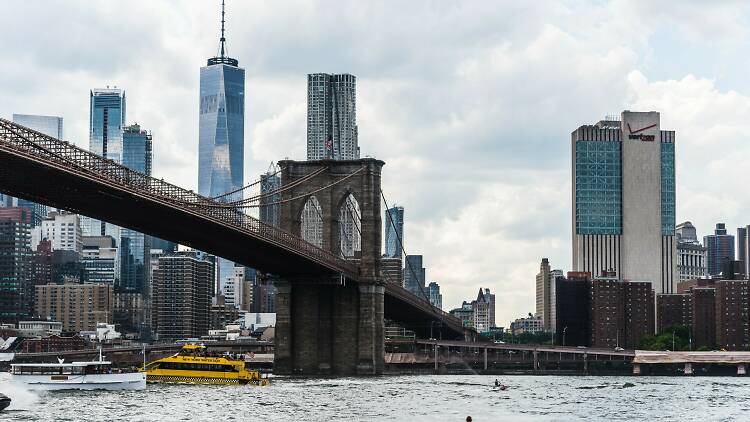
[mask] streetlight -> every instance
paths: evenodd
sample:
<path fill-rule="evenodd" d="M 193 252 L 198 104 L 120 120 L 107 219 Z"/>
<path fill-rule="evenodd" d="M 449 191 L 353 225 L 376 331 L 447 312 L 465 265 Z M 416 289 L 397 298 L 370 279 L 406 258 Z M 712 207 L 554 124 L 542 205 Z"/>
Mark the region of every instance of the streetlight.
<path fill-rule="evenodd" d="M 675 330 L 673 327 L 672 336 L 672 350 L 674 353 L 675 349 Z"/>
<path fill-rule="evenodd" d="M 563 329 L 562 342 L 562 346 L 565 347 L 565 338 L 566 332 L 568 327 L 566 325 Z"/>

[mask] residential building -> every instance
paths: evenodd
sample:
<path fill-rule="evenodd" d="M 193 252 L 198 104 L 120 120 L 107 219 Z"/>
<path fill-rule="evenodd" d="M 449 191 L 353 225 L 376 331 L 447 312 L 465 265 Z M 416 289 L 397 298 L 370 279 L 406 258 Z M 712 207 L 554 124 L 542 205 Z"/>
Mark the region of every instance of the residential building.
<path fill-rule="evenodd" d="M 116 286 L 118 291 L 126 292 L 143 293 L 149 281 L 149 264 L 151 244 L 151 237 L 137 231 L 121 227 L 119 248 L 120 258 L 120 283 Z M 133 170 L 150 176 L 152 172 L 152 135 L 137 124 L 124 127 L 123 138 L 123 159 L 122 164 Z"/>
<path fill-rule="evenodd" d="M 193 251 L 185 251 L 159 257 L 157 267 L 154 271 L 151 318 L 152 328 L 157 334 L 159 339 L 170 339 L 193 338 L 199 337 L 208 333 L 210 321 L 211 303 L 211 297 L 215 276 L 214 262 L 209 258 L 202 257 L 200 253 Z"/>
<path fill-rule="evenodd" d="M 591 338 L 591 284 L 590 273 L 567 272 L 567 277 L 556 277 L 554 282 L 555 300 L 553 305 L 554 315 L 552 328 L 554 333 L 554 341 L 555 345 L 579 346 L 590 346 Z"/>
<path fill-rule="evenodd" d="M 709 276 L 715 276 L 720 275 L 725 262 L 733 260 L 735 256 L 734 245 L 734 236 L 727 233 L 726 227 L 724 223 L 717 223 L 713 235 L 704 236 L 704 245 L 707 250 L 707 256 L 706 260 L 707 272 Z"/>
<path fill-rule="evenodd" d="M 381 259 L 381 271 L 386 282 L 393 283 L 404 287 L 403 279 L 404 273 L 403 266 L 403 262 L 401 257 L 396 258 L 392 257 L 388 257 L 384 255 Z"/>
<path fill-rule="evenodd" d="M 677 289 L 677 293 L 683 293 L 690 292 L 693 288 L 704 287 L 714 288 L 715 286 L 716 279 L 693 279 L 678 283 Z"/>
<path fill-rule="evenodd" d="M 675 233 L 675 191 L 674 152 L 675 132 L 660 130 L 660 114 L 656 112 L 639 112 L 623 111 L 620 118 L 609 118 L 594 125 L 581 126 L 572 133 L 573 241 L 573 271 L 591 272 L 594 277 L 602 276 L 606 272 L 615 272 L 621 279 L 651 281 L 657 293 L 672 293 L 677 279 L 677 269 Z"/>
<path fill-rule="evenodd" d="M 653 287 L 650 281 L 626 281 L 610 277 L 592 279 L 591 298 L 591 347 L 615 348 L 613 347 L 637 348 L 642 338 L 647 335 L 654 335 L 654 312 L 655 308 Z"/>
<path fill-rule="evenodd" d="M 126 104 L 124 91 L 120 89 L 107 87 L 90 90 L 90 143 L 89 150 L 93 153 L 112 160 L 117 163 L 123 164 L 123 134 L 126 118 Z M 108 235 L 115 239 L 119 246 L 120 240 L 120 227 L 91 217 L 82 216 L 81 220 L 83 235 L 88 236 L 99 236 Z"/>
<path fill-rule="evenodd" d="M 693 321 L 692 310 L 693 312 L 692 293 L 676 293 L 674 294 L 660 294 L 656 295 L 657 314 L 657 333 L 665 333 L 670 329 L 676 327 L 692 327 Z"/>
<path fill-rule="evenodd" d="M 726 350 L 746 350 L 750 344 L 750 339 L 748 329 L 748 280 L 716 280 L 715 287 L 715 297 L 716 309 L 715 313 L 716 327 L 716 346 Z"/>
<path fill-rule="evenodd" d="M 486 331 L 495 326 L 495 299 L 494 294 L 491 294 L 489 289 L 480 289 L 476 300 L 472 302 L 473 317 L 474 319 L 473 326 L 479 333 Z"/>
<path fill-rule="evenodd" d="M 31 313 L 31 305 L 33 301 L 33 276 L 29 270 L 32 253 L 30 233 L 31 221 L 31 211 L 27 208 L 15 207 L 0 208 L 0 323 L 16 323 L 21 320 L 28 319 Z"/>
<path fill-rule="evenodd" d="M 356 119 L 356 77 L 350 74 L 335 74 L 316 73 L 308 75 L 307 139 L 307 160 L 331 159 L 336 160 L 351 160 L 360 158 L 360 150 L 358 144 L 358 129 Z"/>
<path fill-rule="evenodd" d="M 64 284 L 50 284 L 36 286 L 35 300 L 36 304 L 36 313 L 42 318 L 61 322 L 63 331 L 88 331 L 95 330 L 98 322 L 108 323 L 112 322 L 113 302 L 113 285 L 105 283 L 88 283 L 84 284 L 72 283 Z"/>
<path fill-rule="evenodd" d="M 262 313 L 275 313 L 275 298 L 277 290 L 276 285 L 276 277 L 270 275 L 261 273 L 257 273 L 253 281 L 253 302 L 251 308 L 251 312 Z"/>
<path fill-rule="evenodd" d="M 113 289 L 119 282 L 119 259 L 120 255 L 116 246 L 116 241 L 110 236 L 83 236 L 83 245 L 81 257 L 81 263 L 83 275 L 83 281 L 94 283 L 102 283 L 112 285 Z"/>
<path fill-rule="evenodd" d="M 428 286 L 429 302 L 434 306 L 442 310 L 442 295 L 440 292 L 440 286 L 435 282 L 431 282 Z"/>
<path fill-rule="evenodd" d="M 33 230 L 39 234 L 34 234 L 34 244 L 31 246 L 35 248 L 42 239 L 46 239 L 50 241 L 52 250 L 66 250 L 81 253 L 83 246 L 83 237 L 81 224 L 79 215 L 65 211 L 52 211 L 46 217 L 41 220 L 41 225 Z"/>
<path fill-rule="evenodd" d="M 12 118 L 13 122 L 19 124 L 48 136 L 58 139 L 63 139 L 63 121 L 62 117 L 37 115 L 19 114 L 13 114 Z M 26 207 L 32 209 L 32 218 L 31 227 L 38 227 L 42 219 L 46 216 L 50 208 L 46 205 L 37 203 L 33 201 L 17 198 L 17 206 Z"/>
<path fill-rule="evenodd" d="M 402 245 L 404 240 L 404 208 L 401 206 L 394 206 L 391 208 L 386 210 L 383 222 L 385 229 L 384 237 L 385 241 L 385 257 L 402 259 L 403 255 L 403 249 Z"/>
<path fill-rule="evenodd" d="M 426 278 L 426 271 L 423 265 L 423 255 L 406 255 L 405 267 L 403 271 L 404 288 L 411 292 L 412 294 L 429 300 L 425 286 Z"/>
<path fill-rule="evenodd" d="M 135 291 L 115 290 L 114 294 L 113 317 L 113 321 L 119 328 L 122 333 L 134 334 L 139 338 L 151 335 L 147 332 L 144 298 L 142 293 Z"/>
<path fill-rule="evenodd" d="M 234 275 L 230 277 L 225 282 L 222 287 L 222 291 L 226 306 L 234 307 L 239 310 L 248 310 L 248 305 L 252 304 L 244 302 L 246 295 L 245 290 L 248 286 L 252 292 L 252 282 L 248 282 L 246 279 L 246 267 L 235 264 L 234 271 Z"/>

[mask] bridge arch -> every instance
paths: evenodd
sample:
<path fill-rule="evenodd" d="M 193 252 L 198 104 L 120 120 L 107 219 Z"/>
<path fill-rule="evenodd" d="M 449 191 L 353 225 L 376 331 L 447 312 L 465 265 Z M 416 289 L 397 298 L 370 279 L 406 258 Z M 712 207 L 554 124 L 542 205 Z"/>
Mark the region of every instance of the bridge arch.
<path fill-rule="evenodd" d="M 339 202 L 338 208 L 338 230 L 334 230 L 334 233 L 338 234 L 339 240 L 338 242 L 341 255 L 346 258 L 357 258 L 361 253 L 362 234 L 361 231 L 361 209 L 358 201 L 352 192 L 348 192 Z"/>
<path fill-rule="evenodd" d="M 323 211 L 319 201 L 315 195 L 310 195 L 304 203 L 300 210 L 297 220 L 299 223 L 299 232 L 302 239 L 316 246 L 323 248 Z"/>

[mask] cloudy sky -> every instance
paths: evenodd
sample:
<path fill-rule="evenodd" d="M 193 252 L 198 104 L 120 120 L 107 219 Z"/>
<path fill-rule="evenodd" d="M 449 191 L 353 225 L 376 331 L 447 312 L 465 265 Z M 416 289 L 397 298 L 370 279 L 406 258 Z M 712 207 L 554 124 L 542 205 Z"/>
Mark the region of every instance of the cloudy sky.
<path fill-rule="evenodd" d="M 721 220 L 733 229 L 750 223 L 750 196 L 746 196 L 746 163 L 750 162 L 750 58 L 747 3 L 742 1 L 645 0 L 613 1 L 389 1 L 369 2 L 228 0 L 227 33 L 229 53 L 246 69 L 245 179 L 252 180 L 278 158 L 305 158 L 306 74 L 311 72 L 352 73 L 358 77 L 358 125 L 362 154 L 385 160 L 384 188 L 389 201 L 406 207 L 406 251 L 425 255 L 428 280 L 440 282 L 446 310 L 474 297 L 480 285 L 496 292 L 498 325 L 534 310 L 534 279 L 541 257 L 549 257 L 555 268 L 570 270 L 571 217 L 570 134 L 574 129 L 625 109 L 661 112 L 662 128 L 677 130 L 677 219 L 693 221 L 702 236 Z M 82 1 L 0 0 L 4 18 L 0 30 L 0 116 L 10 118 L 13 112 L 64 116 L 66 138 L 88 148 L 88 90 L 113 84 L 126 90 L 128 119 L 154 132 L 154 175 L 188 188 L 197 188 L 198 70 L 218 49 L 218 0 L 170 1 L 144 0 Z"/>

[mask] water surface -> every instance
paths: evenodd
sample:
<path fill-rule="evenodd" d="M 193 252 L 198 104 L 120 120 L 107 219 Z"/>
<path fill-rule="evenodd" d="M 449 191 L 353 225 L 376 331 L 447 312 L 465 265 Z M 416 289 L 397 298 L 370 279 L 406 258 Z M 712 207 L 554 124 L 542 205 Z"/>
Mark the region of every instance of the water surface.
<path fill-rule="evenodd" d="M 275 379 L 271 387 L 230 386 L 150 385 L 145 391 L 99 392 L 27 392 L 0 381 L 0 391 L 14 399 L 11 407 L 0 414 L 0 420 L 23 421 L 239 421 L 253 420 L 274 421 L 288 420 L 406 421 L 463 421 L 468 414 L 476 421 L 674 420 L 686 421 L 750 420 L 750 378 L 716 377 L 590 377 L 518 376 L 500 378 L 511 387 L 506 392 L 494 388 L 495 376 L 385 376 L 371 378 L 314 379 Z"/>

